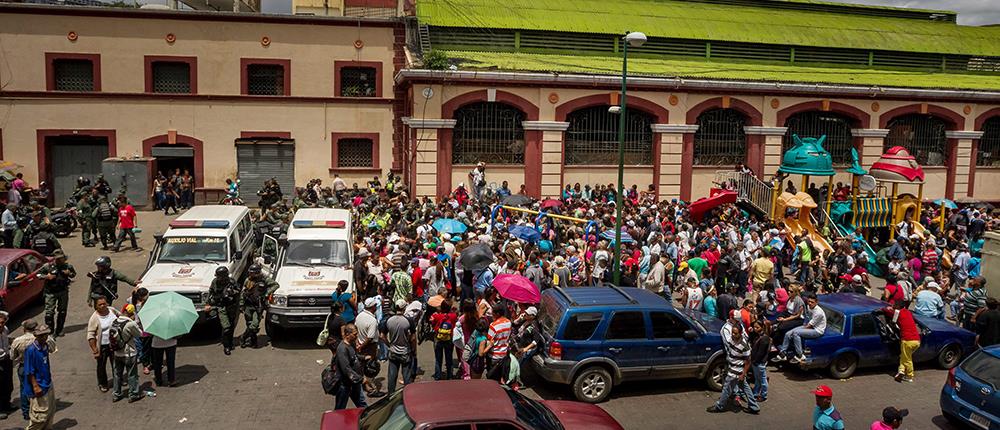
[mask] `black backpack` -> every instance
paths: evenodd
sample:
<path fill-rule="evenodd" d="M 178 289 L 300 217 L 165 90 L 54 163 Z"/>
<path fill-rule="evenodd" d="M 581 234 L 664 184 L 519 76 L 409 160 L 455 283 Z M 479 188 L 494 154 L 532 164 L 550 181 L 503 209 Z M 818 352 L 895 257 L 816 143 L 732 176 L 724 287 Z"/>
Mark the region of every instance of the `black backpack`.
<path fill-rule="evenodd" d="M 128 340 L 125 337 L 125 327 L 129 321 L 120 317 L 114 320 L 109 330 L 109 345 L 113 351 L 120 351 L 124 349 Z"/>
<path fill-rule="evenodd" d="M 97 212 L 97 220 L 102 221 L 110 221 L 114 219 L 114 210 L 109 203 L 103 202 L 99 204 Z"/>

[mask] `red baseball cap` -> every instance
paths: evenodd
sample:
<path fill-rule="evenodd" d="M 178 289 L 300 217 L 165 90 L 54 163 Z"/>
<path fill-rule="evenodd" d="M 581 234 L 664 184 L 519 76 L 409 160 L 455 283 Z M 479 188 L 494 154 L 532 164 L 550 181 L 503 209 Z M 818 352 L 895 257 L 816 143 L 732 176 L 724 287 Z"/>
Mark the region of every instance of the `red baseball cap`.
<path fill-rule="evenodd" d="M 832 397 L 833 393 L 831 388 L 825 385 L 819 385 L 816 389 L 811 391 L 814 395 L 822 397 Z"/>

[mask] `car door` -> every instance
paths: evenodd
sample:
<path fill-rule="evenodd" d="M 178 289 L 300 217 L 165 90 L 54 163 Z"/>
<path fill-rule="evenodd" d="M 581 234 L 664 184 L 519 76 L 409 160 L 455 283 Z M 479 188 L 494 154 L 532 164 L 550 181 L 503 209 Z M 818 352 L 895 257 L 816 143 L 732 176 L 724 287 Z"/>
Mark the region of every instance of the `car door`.
<path fill-rule="evenodd" d="M 28 275 L 21 280 L 17 281 L 11 278 L 8 271 L 7 294 L 4 300 L 6 308 L 10 311 L 14 312 L 22 308 L 40 294 L 44 281 L 37 278 L 37 273 L 43 264 L 41 259 L 34 255 L 28 254 L 11 262 L 8 268 L 19 274 Z"/>
<path fill-rule="evenodd" d="M 885 341 L 880 332 L 879 327 L 880 322 L 871 312 L 862 312 L 850 315 L 850 330 L 849 337 L 851 346 L 859 351 L 860 359 L 859 364 L 863 367 L 880 365 L 885 363 L 891 361 L 892 357 L 889 350 L 889 346 Z"/>
<path fill-rule="evenodd" d="M 705 358 L 701 357 L 701 346 L 696 343 L 696 338 L 691 340 L 685 339 L 685 332 L 692 329 L 690 325 L 679 316 L 667 311 L 650 311 L 649 318 L 652 334 L 652 339 L 649 346 L 651 375 L 656 378 L 675 378 L 697 376 L 700 365 L 704 364 Z"/>
<path fill-rule="evenodd" d="M 651 352 L 644 312 L 637 310 L 629 310 L 625 311 L 615 311 L 612 315 L 607 327 L 602 345 L 605 355 L 614 360 L 625 378 L 642 378 L 648 376 L 651 362 Z"/>
<path fill-rule="evenodd" d="M 278 240 L 269 235 L 264 235 L 260 252 L 263 262 L 262 268 L 265 275 L 273 278 L 277 273 L 280 255 L 280 249 Z"/>

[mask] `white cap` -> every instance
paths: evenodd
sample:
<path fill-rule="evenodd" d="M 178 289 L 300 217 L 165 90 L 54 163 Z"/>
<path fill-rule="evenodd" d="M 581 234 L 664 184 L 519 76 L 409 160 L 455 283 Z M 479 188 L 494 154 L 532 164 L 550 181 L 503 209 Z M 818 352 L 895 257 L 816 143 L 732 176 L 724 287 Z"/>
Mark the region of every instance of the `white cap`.
<path fill-rule="evenodd" d="M 940 289 L 940 285 L 936 282 L 935 281 L 931 281 L 930 283 L 929 281 L 926 287 L 929 289 L 934 289 L 936 290 Z"/>
<path fill-rule="evenodd" d="M 366 309 L 373 308 L 378 305 L 379 301 L 378 299 L 374 297 L 369 297 L 371 298 L 366 299 L 363 304 Z"/>
<path fill-rule="evenodd" d="M 525 312 L 527 315 L 536 316 L 538 312 L 536 307 L 532 306 L 530 307 L 528 307 Z"/>

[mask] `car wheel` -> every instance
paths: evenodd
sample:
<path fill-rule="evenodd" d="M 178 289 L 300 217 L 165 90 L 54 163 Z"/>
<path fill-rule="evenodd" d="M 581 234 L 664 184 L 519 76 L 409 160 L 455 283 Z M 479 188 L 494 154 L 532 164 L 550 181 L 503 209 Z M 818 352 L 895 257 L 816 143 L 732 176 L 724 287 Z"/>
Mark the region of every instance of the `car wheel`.
<path fill-rule="evenodd" d="M 947 370 L 953 368 L 959 364 L 962 356 L 960 348 L 956 345 L 949 345 L 940 351 L 938 358 L 938 363 L 940 367 Z"/>
<path fill-rule="evenodd" d="M 844 379 L 851 377 L 857 368 L 858 362 L 858 358 L 854 354 L 848 353 L 843 353 L 834 358 L 830 365 L 830 373 L 833 378 Z"/>
<path fill-rule="evenodd" d="M 574 378 L 573 389 L 575 397 L 580 401 L 590 403 L 598 403 L 604 401 L 610 394 L 612 388 L 613 382 L 612 378 L 608 371 L 601 367 L 596 366 L 585 369 Z"/>
<path fill-rule="evenodd" d="M 726 363 L 724 359 L 717 359 L 710 364 L 705 376 L 705 381 L 709 389 L 713 391 L 722 391 L 726 370 Z"/>

